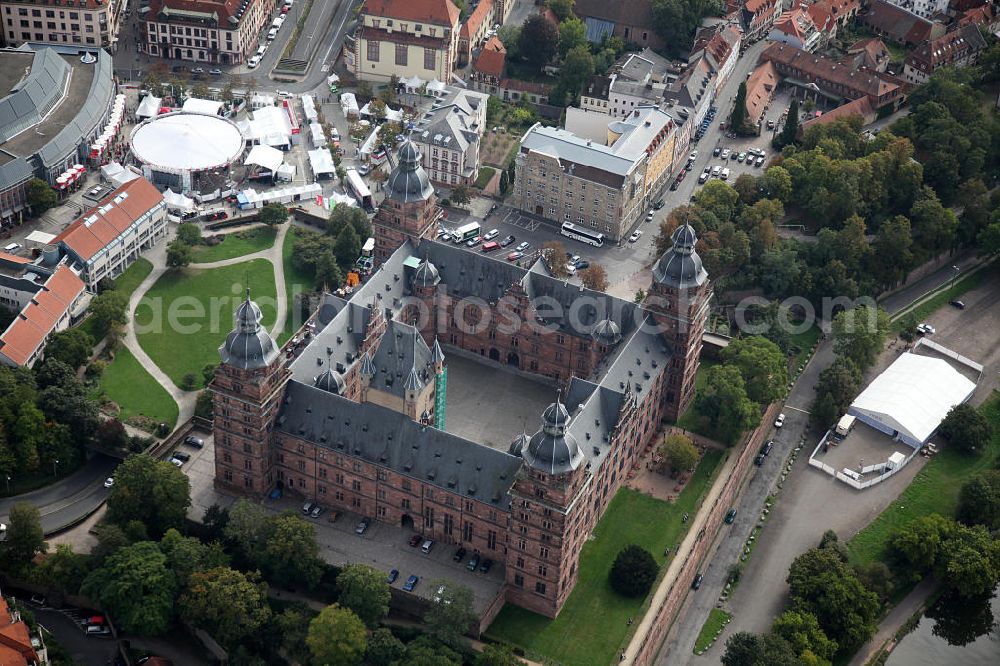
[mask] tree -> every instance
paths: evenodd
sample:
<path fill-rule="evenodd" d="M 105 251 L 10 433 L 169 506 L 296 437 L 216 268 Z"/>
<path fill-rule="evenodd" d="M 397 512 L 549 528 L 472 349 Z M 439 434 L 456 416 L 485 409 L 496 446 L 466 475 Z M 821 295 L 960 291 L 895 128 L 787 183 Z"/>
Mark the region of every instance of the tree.
<path fill-rule="evenodd" d="M 966 453 L 977 454 L 983 451 L 992 438 L 993 432 L 991 423 L 981 412 L 967 403 L 963 403 L 952 407 L 939 427 L 940 434 L 947 438 L 950 443 Z"/>
<path fill-rule="evenodd" d="M 310 621 L 313 614 L 307 605 L 301 601 L 285 607 L 280 614 L 274 615 L 272 624 L 275 636 L 280 637 L 280 641 L 287 654 L 296 662 L 303 664 L 309 663 L 309 651 L 306 641 Z M 384 666 L 391 666 L 391 662 L 385 662 Z M 371 642 L 369 642 L 369 651 L 371 648 Z"/>
<path fill-rule="evenodd" d="M 1000 253 L 1000 221 L 989 224 L 978 235 L 976 239 L 976 244 L 981 254 L 986 255 L 992 255 Z M 995 214 L 993 217 L 998 218 Z"/>
<path fill-rule="evenodd" d="M 672 55 L 680 55 L 686 52 L 686 45 L 691 43 L 691 38 L 695 30 L 706 16 L 720 14 L 723 5 L 715 0 L 652 0 L 652 10 L 653 28 L 663 40 Z"/>
<path fill-rule="evenodd" d="M 993 538 L 983 525 L 978 525 L 971 527 L 957 523 L 942 546 L 943 558 L 939 566 L 939 573 L 944 583 L 952 588 L 959 594 L 966 597 L 972 597 L 990 594 L 1000 581 L 1000 539 Z"/>
<path fill-rule="evenodd" d="M 564 245 L 558 241 L 546 241 L 542 246 L 541 252 L 550 273 L 557 278 L 568 278 L 569 272 L 566 263 L 566 254 Z"/>
<path fill-rule="evenodd" d="M 60 361 L 74 369 L 78 368 L 86 363 L 92 353 L 94 345 L 94 340 L 87 332 L 80 328 L 69 328 L 50 335 L 45 347 L 45 354 L 46 358 Z"/>
<path fill-rule="evenodd" d="M 852 360 L 860 369 L 867 369 L 873 365 L 878 354 L 882 351 L 890 325 L 888 317 L 884 310 L 866 305 L 860 305 L 851 310 L 845 310 L 836 315 L 832 325 L 835 352 Z"/>
<path fill-rule="evenodd" d="M 111 450 L 126 450 L 128 445 L 129 436 L 124 426 L 121 421 L 115 418 L 110 418 L 102 421 L 98 427 L 95 436 L 96 442 L 106 449 Z"/>
<path fill-rule="evenodd" d="M 118 331 L 128 323 L 128 300 L 125 295 L 117 291 L 112 290 L 97 295 L 92 300 L 88 310 L 95 323 L 97 330 L 106 333 L 110 331 Z"/>
<path fill-rule="evenodd" d="M 267 584 L 260 581 L 258 572 L 246 574 L 227 567 L 219 567 L 192 574 L 187 589 L 178 599 L 178 607 L 185 619 L 192 624 L 204 628 L 223 645 L 231 649 L 241 641 L 253 635 L 268 622 L 271 616 L 270 608 L 267 603 Z"/>
<path fill-rule="evenodd" d="M 336 289 L 343 281 L 343 276 L 332 251 L 326 251 L 320 257 L 319 262 L 316 266 L 316 273 L 314 285 L 316 289 L 331 290 Z"/>
<path fill-rule="evenodd" d="M 295 514 L 288 513 L 270 518 L 268 536 L 262 555 L 262 563 L 269 573 L 269 578 L 279 585 L 313 587 L 318 583 L 323 573 L 324 563 L 319 557 L 319 547 L 316 541 L 315 527 Z"/>
<path fill-rule="evenodd" d="M 912 580 L 916 581 L 939 564 L 942 556 L 942 547 L 955 526 L 954 522 L 935 513 L 918 517 L 895 531 L 889 540 L 889 551 L 895 559 L 902 564 L 897 570 L 907 573 Z"/>
<path fill-rule="evenodd" d="M 747 126 L 748 122 L 748 116 L 746 106 L 746 99 L 747 89 L 745 81 L 741 81 L 738 88 L 729 120 L 729 128 L 733 131 L 742 134 L 746 133 L 749 129 Z"/>
<path fill-rule="evenodd" d="M 517 657 L 510 646 L 505 644 L 486 644 L 481 652 L 478 653 L 474 661 L 474 666 L 523 666 L 524 662 Z"/>
<path fill-rule="evenodd" d="M 603 266 L 597 263 L 592 263 L 589 267 L 579 272 L 579 276 L 584 286 L 589 289 L 603 292 L 607 290 L 609 284 L 607 277 L 607 273 Z"/>
<path fill-rule="evenodd" d="M 360 564 L 347 564 L 339 573 L 336 580 L 339 595 L 338 603 L 351 610 L 370 628 L 377 627 L 378 623 L 388 615 L 391 593 L 384 573 L 366 565 Z"/>
<path fill-rule="evenodd" d="M 372 236 L 372 228 L 368 217 L 362 209 L 354 206 L 338 205 L 331 212 L 326 227 L 327 234 L 331 236 L 336 237 L 344 226 L 352 226 L 359 238 L 367 238 Z M 383 173 L 380 169 L 377 173 Z"/>
<path fill-rule="evenodd" d="M 166 558 L 155 542 L 144 541 L 121 548 L 107 558 L 103 566 L 91 572 L 83 582 L 81 593 L 96 601 L 112 615 L 121 630 L 146 635 L 158 635 L 164 633 L 170 626 L 173 614 L 176 583 L 173 572 L 167 568 Z"/>
<path fill-rule="evenodd" d="M 967 525 L 982 525 L 991 531 L 1000 529 L 1000 470 L 993 469 L 982 472 L 965 483 L 961 488 L 956 516 L 959 521 Z"/>
<path fill-rule="evenodd" d="M 660 454 L 675 473 L 693 470 L 699 459 L 698 449 L 694 446 L 690 438 L 685 435 L 676 433 L 666 436 L 660 450 Z"/>
<path fill-rule="evenodd" d="M 872 271 L 876 278 L 884 288 L 896 286 L 905 278 L 909 270 L 913 267 L 914 259 L 912 251 L 913 241 L 910 222 L 907 218 L 898 215 L 882 223 L 872 244 L 873 249 L 872 258 Z"/>
<path fill-rule="evenodd" d="M 175 240 L 168 244 L 166 260 L 167 265 L 172 268 L 183 268 L 190 264 L 193 257 L 190 246 Z"/>
<path fill-rule="evenodd" d="M 73 595 L 77 594 L 83 581 L 91 569 L 91 563 L 88 555 L 75 553 L 68 544 L 57 544 L 55 552 L 46 554 L 43 560 L 32 572 L 32 579 L 44 585 L 53 587 L 63 593 Z"/>
<path fill-rule="evenodd" d="M 589 54 L 589 47 L 586 36 L 586 28 L 583 22 L 575 17 L 562 20 L 558 29 L 558 37 L 559 53 L 565 58 L 570 51 L 578 47 L 583 46 Z"/>
<path fill-rule="evenodd" d="M 256 563 L 260 562 L 265 543 L 269 537 L 270 530 L 269 515 L 261 506 L 244 499 L 239 499 L 230 509 L 222 531 L 227 541 L 236 545 L 242 555 L 251 562 Z"/>
<path fill-rule="evenodd" d="M 4 568 L 14 573 L 22 571 L 31 564 L 32 560 L 37 553 L 45 552 L 47 545 L 44 540 L 44 534 L 40 522 L 40 514 L 37 508 L 31 504 L 24 502 L 18 502 L 11 506 L 8 519 L 9 523 L 6 538 L 0 546 L 3 557 Z"/>
<path fill-rule="evenodd" d="M 423 619 L 431 635 L 445 645 L 454 648 L 461 644 L 461 638 L 479 617 L 474 608 L 472 590 L 467 587 L 447 581 L 432 581 L 432 587 L 440 591 L 425 613 Z"/>
<path fill-rule="evenodd" d="M 798 100 L 793 98 L 788 107 L 788 114 L 785 120 L 781 133 L 776 136 L 773 142 L 775 148 L 780 149 L 788 145 L 792 145 L 796 143 L 799 129 L 799 109 Z"/>
<path fill-rule="evenodd" d="M 522 26 L 518 39 L 518 52 L 537 70 L 548 64 L 557 52 L 559 43 L 559 33 L 557 27 L 551 23 L 542 14 L 535 14 L 526 20 Z"/>
<path fill-rule="evenodd" d="M 361 243 L 356 232 L 352 226 L 345 226 L 338 234 L 334 242 L 333 251 L 339 265 L 344 267 L 348 267 L 352 266 L 360 254 L 361 250 Z"/>
<path fill-rule="evenodd" d="M 174 528 L 170 528 L 164 535 L 160 542 L 160 547 L 166 556 L 168 565 L 175 574 L 179 588 L 185 588 L 193 574 L 229 565 L 229 558 L 218 542 L 204 543 L 196 537 L 185 537 Z"/>
<path fill-rule="evenodd" d="M 594 59 L 587 44 L 580 44 L 575 46 L 568 51 L 560 68 L 558 82 L 550 97 L 550 103 L 570 103 L 575 102 L 581 90 L 594 74 L 595 68 Z"/>
<path fill-rule="evenodd" d="M 458 206 L 463 206 L 469 204 L 472 198 L 472 192 L 468 185 L 461 183 L 452 188 L 450 198 L 452 203 Z"/>
<path fill-rule="evenodd" d="M 310 622 L 306 642 L 314 662 L 318 664 L 323 664 L 348 666 L 361 663 L 367 647 L 367 633 L 364 623 L 350 610 L 335 604 L 327 607 Z"/>
<path fill-rule="evenodd" d="M 795 653 L 800 655 L 807 650 L 824 660 L 830 661 L 837 652 L 837 644 L 826 636 L 814 615 L 806 611 L 787 610 L 776 618 L 772 626 L 772 632 L 788 641 Z"/>
<path fill-rule="evenodd" d="M 707 417 L 715 433 L 726 442 L 733 442 L 740 433 L 754 426 L 759 420 L 759 406 L 748 398 L 745 383 L 738 368 L 731 365 L 720 365 L 710 368 L 705 385 L 696 395 L 695 404 L 700 413 Z"/>
<path fill-rule="evenodd" d="M 107 522 L 100 522 L 92 529 L 97 540 L 97 545 L 91 550 L 91 568 L 98 567 L 111 555 L 131 543 L 129 539 L 118 525 Z"/>
<path fill-rule="evenodd" d="M 510 184 L 508 175 L 506 171 L 501 171 L 499 184 L 499 188 L 501 196 L 505 196 L 510 188 Z M 999 232 L 1000 230 L 1000 225 L 996 225 Z M 998 245 L 998 251 L 1000 251 L 1000 245 Z M 494 99 L 492 96 L 490 99 Z"/>
<path fill-rule="evenodd" d="M 45 431 L 45 419 L 43 414 L 33 402 L 22 402 L 17 412 L 17 418 L 11 433 L 14 444 L 14 451 L 19 467 L 28 472 L 36 472 L 40 467 L 39 448 L 44 441 Z"/>
<path fill-rule="evenodd" d="M 179 242 L 191 246 L 202 244 L 202 235 L 201 228 L 196 224 L 187 222 L 179 224 L 177 228 L 176 239 Z"/>
<path fill-rule="evenodd" d="M 140 520 L 153 536 L 160 536 L 172 527 L 180 527 L 183 523 L 190 501 L 190 485 L 188 477 L 179 469 L 168 462 L 155 460 L 146 454 L 129 456 L 116 470 L 115 481 L 107 500 L 108 519 L 122 526 L 131 520 Z"/>
<path fill-rule="evenodd" d="M 279 203 L 267 203 L 261 210 L 259 214 L 259 221 L 268 226 L 274 226 L 282 224 L 286 222 L 288 218 L 288 209 L 283 205 Z"/>
<path fill-rule="evenodd" d="M 762 663 L 764 650 L 762 636 L 744 631 L 733 633 L 726 641 L 724 654 L 721 659 L 723 666 L 755 666 Z"/>
<path fill-rule="evenodd" d="M 365 666 L 391 666 L 401 660 L 406 651 L 406 646 L 387 628 L 383 627 L 375 630 L 369 638 L 364 660 Z M 502 662 L 496 666 L 503 666 Z"/>
<path fill-rule="evenodd" d="M 746 338 L 736 339 L 721 354 L 723 361 L 737 367 L 744 380 L 749 399 L 759 404 L 767 404 L 779 399 L 785 394 L 788 381 L 788 364 L 785 355 L 777 345 L 764 337 L 752 336 Z"/>
<path fill-rule="evenodd" d="M 649 591 L 657 576 L 659 568 L 653 556 L 646 549 L 634 544 L 630 544 L 621 550 L 616 557 L 609 574 L 609 581 L 613 589 L 620 594 L 629 597 L 639 597 L 644 595 Z"/>
<path fill-rule="evenodd" d="M 563 23 L 568 19 L 572 17 L 575 6 L 575 0 L 548 0 L 547 4 L 560 22 Z M 560 33 L 563 28 L 561 24 L 560 28 Z"/>
<path fill-rule="evenodd" d="M 35 216 L 39 216 L 51 208 L 57 205 L 58 201 L 58 197 L 55 191 L 49 185 L 46 181 L 38 178 L 32 178 L 28 184 L 26 200 L 32 212 Z"/>

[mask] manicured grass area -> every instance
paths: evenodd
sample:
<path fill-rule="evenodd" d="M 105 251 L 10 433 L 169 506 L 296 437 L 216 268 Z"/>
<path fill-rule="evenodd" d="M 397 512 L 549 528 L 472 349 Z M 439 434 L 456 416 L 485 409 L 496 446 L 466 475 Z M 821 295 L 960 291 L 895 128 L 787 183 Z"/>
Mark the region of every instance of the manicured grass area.
<path fill-rule="evenodd" d="M 233 314 L 244 297 L 246 285 L 250 285 L 253 299 L 261 308 L 263 316 L 262 325 L 269 328 L 275 322 L 276 310 L 274 275 L 271 263 L 262 258 L 230 266 L 207 270 L 191 268 L 166 272 L 149 291 L 137 309 L 135 319 L 139 341 L 143 348 L 176 385 L 183 387 L 185 374 L 195 374 L 194 388 L 203 387 L 202 369 L 205 365 L 219 363 L 218 348 L 233 327 Z"/>
<path fill-rule="evenodd" d="M 140 257 L 120 276 L 114 280 L 115 289 L 128 299 L 139 285 L 153 270 L 152 264 L 144 258 Z M 79 324 L 79 328 L 87 332 L 97 343 L 106 333 L 97 329 L 96 323 L 93 317 L 89 317 Z"/>
<path fill-rule="evenodd" d="M 488 183 L 495 173 L 494 169 L 490 167 L 481 167 L 480 171 L 474 184 L 475 188 L 483 189 Z"/>
<path fill-rule="evenodd" d="M 794 364 L 796 365 L 807 360 L 811 350 L 823 332 L 815 324 L 803 332 L 790 335 L 790 341 L 792 346 L 796 346 L 800 349 L 799 353 L 795 356 Z"/>
<path fill-rule="evenodd" d="M 172 398 L 141 365 L 123 344 L 115 354 L 115 358 L 106 368 L 100 380 L 100 390 L 108 398 L 118 404 L 121 410 L 119 418 L 124 421 L 133 416 L 143 415 L 157 423 L 167 423 L 172 429 L 178 419 L 178 407 Z"/>
<path fill-rule="evenodd" d="M 285 280 L 287 305 L 287 315 L 284 329 L 278 337 L 277 341 L 280 346 L 285 343 L 303 323 L 294 307 L 294 295 L 298 293 L 304 293 L 312 290 L 314 276 L 299 270 L 293 265 L 291 259 L 293 247 L 298 234 L 298 228 L 292 226 L 286 234 L 282 248 L 282 262 Z"/>
<path fill-rule="evenodd" d="M 897 333 L 901 330 L 911 313 L 918 323 L 941 307 L 946 305 L 950 300 L 960 298 L 963 294 L 976 288 L 982 284 L 984 279 L 996 280 L 1000 271 L 1000 266 L 994 263 L 976 273 L 957 280 L 952 286 L 929 299 L 909 312 L 894 319 L 892 323 L 892 330 Z"/>
<path fill-rule="evenodd" d="M 222 242 L 212 246 L 200 245 L 192 248 L 192 263 L 208 263 L 237 257 L 257 252 L 271 247 L 274 243 L 277 231 L 274 227 L 260 227 L 249 230 L 225 235 Z"/>
<path fill-rule="evenodd" d="M 714 607 L 710 613 L 697 638 L 694 649 L 694 654 L 700 654 L 706 650 L 714 641 L 717 635 L 726 624 L 732 616 L 732 614 Z"/>
<path fill-rule="evenodd" d="M 595 529 L 593 537 L 583 548 L 579 564 L 579 579 L 558 618 L 551 620 L 510 604 L 505 606 L 487 632 L 490 637 L 521 646 L 532 656 L 544 656 L 545 662 L 579 666 L 605 666 L 617 660 L 617 655 L 630 630 L 628 618 L 639 620 L 646 600 L 625 598 L 613 591 L 608 582 L 608 574 L 618 552 L 628 544 L 637 544 L 651 552 L 661 567 L 665 564 L 664 551 L 681 541 L 690 523 L 683 523 L 681 517 L 684 512 L 694 513 L 723 455 L 721 451 L 712 449 L 706 452 L 696 471 L 675 503 L 665 502 L 626 488 L 619 491 Z"/>
<path fill-rule="evenodd" d="M 937 513 L 947 517 L 952 517 L 956 509 L 961 485 L 980 472 L 993 468 L 1000 455 L 1000 394 L 996 393 L 980 408 L 993 425 L 995 433 L 990 444 L 979 457 L 967 455 L 947 445 L 941 447 L 941 452 L 929 461 L 893 504 L 884 510 L 874 521 L 848 542 L 848 546 L 852 563 L 862 565 L 884 558 L 886 546 L 894 531 L 920 516 Z"/>
<path fill-rule="evenodd" d="M 677 423 L 679 427 L 707 437 L 714 437 L 707 425 L 706 421 L 696 407 L 693 401 L 685 413 L 683 413 Z M 701 359 L 696 375 L 696 392 L 700 390 L 705 386 L 707 379 L 707 374 L 711 368 L 718 364 L 718 362 L 710 359 Z"/>

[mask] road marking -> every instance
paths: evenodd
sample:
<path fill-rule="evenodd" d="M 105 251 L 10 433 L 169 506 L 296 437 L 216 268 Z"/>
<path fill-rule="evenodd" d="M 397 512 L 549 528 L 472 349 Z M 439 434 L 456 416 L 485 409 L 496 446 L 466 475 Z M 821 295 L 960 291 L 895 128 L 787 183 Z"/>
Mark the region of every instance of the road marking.
<path fill-rule="evenodd" d="M 807 414 L 811 414 L 812 413 L 807 410 L 799 408 L 789 405 L 785 405 L 785 408 L 788 409 L 800 412 Z"/>

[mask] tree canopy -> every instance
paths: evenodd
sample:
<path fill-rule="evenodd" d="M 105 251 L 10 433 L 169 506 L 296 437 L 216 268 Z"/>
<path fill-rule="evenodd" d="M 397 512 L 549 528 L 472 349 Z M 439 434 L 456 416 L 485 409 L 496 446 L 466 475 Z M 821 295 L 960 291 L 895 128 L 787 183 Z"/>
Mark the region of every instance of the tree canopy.
<path fill-rule="evenodd" d="M 108 557 L 103 566 L 91 572 L 85 579 L 81 589 L 83 594 L 95 600 L 111 613 L 121 630 L 146 635 L 159 635 L 166 631 L 172 622 L 176 589 L 176 581 L 173 573 L 167 566 L 167 559 L 155 542 L 142 541 L 135 544 L 122 547 Z"/>
<path fill-rule="evenodd" d="M 980 411 L 967 403 L 963 403 L 952 407 L 939 427 L 940 434 L 947 438 L 950 444 L 967 453 L 977 454 L 982 452 L 993 436 L 992 424 Z"/>
<path fill-rule="evenodd" d="M 364 623 L 350 610 L 337 605 L 327 607 L 310 622 L 306 641 L 311 655 L 315 663 L 345 666 L 360 664 L 367 647 L 367 632 Z"/>
<path fill-rule="evenodd" d="M 778 346 L 766 338 L 758 336 L 752 336 L 734 340 L 721 354 L 724 363 L 735 366 L 743 377 L 749 399 L 759 404 L 767 404 L 780 398 L 785 394 L 788 381 L 788 362 L 784 354 Z"/>
<path fill-rule="evenodd" d="M 722 440 L 731 443 L 742 432 L 758 424 L 760 416 L 759 406 L 748 397 L 744 380 L 738 368 L 731 365 L 719 365 L 711 368 L 708 372 L 705 385 L 696 395 L 695 402 L 698 411 L 707 418 L 712 429 Z"/>
<path fill-rule="evenodd" d="M 9 524 L 5 540 L 0 545 L 4 568 L 12 572 L 19 572 L 29 565 L 36 554 L 45 551 L 47 547 L 40 521 L 40 513 L 35 506 L 26 502 L 17 502 L 10 508 L 8 520 Z"/>
<path fill-rule="evenodd" d="M 559 45 L 559 29 L 541 14 L 535 14 L 527 19 L 522 26 L 518 38 L 518 53 L 538 70 L 549 63 L 558 51 Z"/>
<path fill-rule="evenodd" d="M 640 546 L 632 544 L 622 549 L 616 557 L 609 574 L 609 580 L 613 589 L 620 594 L 627 597 L 637 597 L 645 595 L 655 581 L 659 568 L 653 556 L 646 550 Z"/>
<path fill-rule="evenodd" d="M 190 485 L 188 477 L 179 469 L 168 462 L 155 460 L 146 454 L 130 456 L 118 466 L 115 475 L 115 483 L 108 496 L 107 509 L 109 520 L 123 526 L 131 520 L 139 520 L 145 525 L 151 536 L 158 537 L 172 527 L 176 528 L 182 526 L 190 501 Z"/>
<path fill-rule="evenodd" d="M 244 639 L 256 633 L 271 617 L 271 610 L 267 603 L 267 584 L 260 581 L 258 574 L 248 574 L 226 567 L 219 567 L 192 574 L 186 590 L 179 598 L 178 608 L 187 621 L 206 630 L 223 645 L 231 649 Z"/>
<path fill-rule="evenodd" d="M 436 599 L 429 605 L 423 619 L 431 635 L 445 645 L 453 647 L 461 645 L 461 638 L 479 617 L 474 608 L 472 590 L 465 586 L 448 581 L 437 580 L 431 583 L 432 587 L 441 591 L 435 594 Z"/>
<path fill-rule="evenodd" d="M 674 433 L 665 437 L 659 452 L 673 472 L 683 472 L 694 469 L 699 459 L 699 453 L 690 438 L 683 434 Z"/>
<path fill-rule="evenodd" d="M 360 564 L 347 564 L 338 574 L 336 582 L 339 595 L 337 603 L 351 610 L 370 628 L 374 628 L 388 615 L 391 593 L 384 573 L 366 565 Z"/>
<path fill-rule="evenodd" d="M 271 202 L 267 204 L 260 210 L 259 217 L 260 222 L 269 226 L 273 226 L 285 223 L 288 218 L 288 210 L 283 204 Z"/>

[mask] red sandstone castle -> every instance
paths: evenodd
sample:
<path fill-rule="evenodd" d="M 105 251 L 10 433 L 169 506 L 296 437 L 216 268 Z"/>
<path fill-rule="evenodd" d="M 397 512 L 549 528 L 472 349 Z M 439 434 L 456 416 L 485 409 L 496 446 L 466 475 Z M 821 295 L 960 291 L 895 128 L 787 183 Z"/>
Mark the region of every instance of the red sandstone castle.
<path fill-rule="evenodd" d="M 415 147 L 407 141 L 386 184 L 387 196 L 374 221 L 378 270 L 347 301 L 327 294 L 309 326 L 310 342 L 294 358 L 282 353 L 260 324 L 260 310 L 248 297 L 235 313 L 236 326 L 220 349 L 221 363 L 211 384 L 215 397 L 216 486 L 228 492 L 264 498 L 275 486 L 334 508 L 414 529 L 429 538 L 457 545 L 506 565 L 505 600 L 547 616 L 556 617 L 575 583 L 581 547 L 662 420 L 675 420 L 691 401 L 710 296 L 709 280 L 695 249 L 696 237 L 689 225 L 676 229 L 672 248 L 655 264 L 649 296 L 641 306 L 553 278 L 540 260 L 527 270 L 474 252 L 426 239 L 435 219 L 436 199 Z M 540 416 L 538 426 L 501 450 L 445 432 L 443 425 L 447 363 L 445 349 L 543 377 L 560 388 L 559 396 Z"/>

